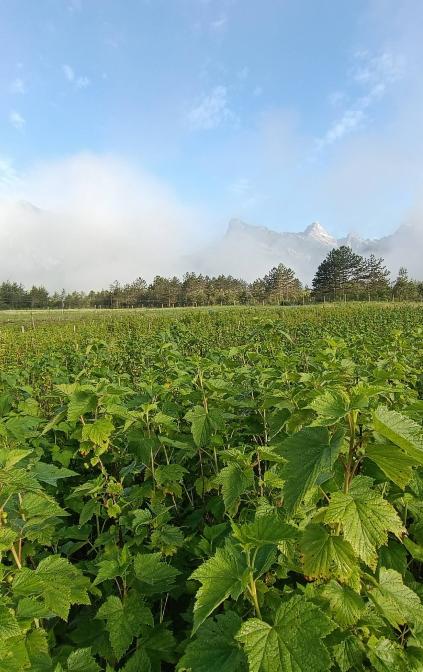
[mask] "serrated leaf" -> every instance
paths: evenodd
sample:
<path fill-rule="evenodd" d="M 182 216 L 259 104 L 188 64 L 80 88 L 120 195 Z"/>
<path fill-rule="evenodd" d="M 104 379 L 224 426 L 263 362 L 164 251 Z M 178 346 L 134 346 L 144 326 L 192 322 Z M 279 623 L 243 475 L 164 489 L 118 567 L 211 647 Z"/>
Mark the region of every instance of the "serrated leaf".
<path fill-rule="evenodd" d="M 74 423 L 82 416 L 83 416 L 87 413 L 95 410 L 97 403 L 97 398 L 93 393 L 83 390 L 79 390 L 71 394 L 67 411 L 67 418 L 69 422 Z"/>
<path fill-rule="evenodd" d="M 100 418 L 91 423 L 87 423 L 83 425 L 82 432 L 82 441 L 90 441 L 96 445 L 101 446 L 108 443 L 110 437 L 115 428 L 111 420 L 104 418 Z"/>
<path fill-rule="evenodd" d="M 191 432 L 195 443 L 198 448 L 206 446 L 211 436 L 212 427 L 207 410 L 202 406 L 196 406 L 188 412 L 185 417 L 191 424 Z"/>
<path fill-rule="evenodd" d="M 96 662 L 94 658 L 91 653 L 91 648 L 85 648 L 81 649 L 78 649 L 70 654 L 67 660 L 67 672 L 100 672 L 100 666 Z"/>
<path fill-rule="evenodd" d="M 343 390 L 325 390 L 322 394 L 316 397 L 308 406 L 317 413 L 318 417 L 313 423 L 313 425 L 329 426 L 335 424 L 339 419 L 344 417 L 348 411 L 349 405 L 349 397 Z"/>
<path fill-rule="evenodd" d="M 32 450 L 16 449 L 0 449 L 0 458 L 1 466 L 7 470 L 11 469 L 14 465 L 18 463 L 24 459 L 33 452 Z"/>
<path fill-rule="evenodd" d="M 0 527 L 0 552 L 9 550 L 12 546 L 17 537 L 17 533 L 10 528 L 4 527 Z"/>
<path fill-rule="evenodd" d="M 423 563 L 423 546 L 417 544 L 410 539 L 405 537 L 403 541 L 406 548 L 412 557 L 419 562 Z"/>
<path fill-rule="evenodd" d="M 142 603 L 136 593 L 132 593 L 122 602 L 119 597 L 113 595 L 108 597 L 98 611 L 96 617 L 97 618 L 106 620 L 106 627 L 109 633 L 112 648 L 117 659 L 120 660 L 130 646 L 134 638 L 140 634 L 142 625 L 148 625 L 153 626 L 154 622 L 150 609 Z"/>
<path fill-rule="evenodd" d="M 339 536 L 332 535 L 321 525 L 312 524 L 307 527 L 304 533 L 300 543 L 303 559 L 304 574 L 311 578 L 330 578 L 335 577 L 344 582 L 347 582 L 357 570 L 357 561 L 351 546 L 346 540 Z"/>
<path fill-rule="evenodd" d="M 151 672 L 151 664 L 150 659 L 146 651 L 142 648 L 138 648 L 135 652 L 129 659 L 122 669 L 122 672 Z"/>
<path fill-rule="evenodd" d="M 21 631 L 15 616 L 13 610 L 7 607 L 0 603 L 0 640 L 7 639 L 13 637 L 19 636 L 21 633 Z"/>
<path fill-rule="evenodd" d="M 100 504 L 94 499 L 89 499 L 84 505 L 80 513 L 79 518 L 79 526 L 83 526 L 87 522 L 95 515 L 99 515 L 100 511 Z"/>
<path fill-rule="evenodd" d="M 241 626 L 242 622 L 239 616 L 233 612 L 229 611 L 205 621 L 198 631 L 197 638 L 189 643 L 177 667 L 178 672 L 188 670 L 192 672 L 243 672 L 247 670 L 246 658 L 235 637 Z"/>
<path fill-rule="evenodd" d="M 216 478 L 216 483 L 222 485 L 222 494 L 226 511 L 235 514 L 239 504 L 239 499 L 247 490 L 253 486 L 254 480 L 254 476 L 253 469 L 249 466 L 242 466 L 235 462 L 232 462 L 221 470 Z"/>
<path fill-rule="evenodd" d="M 328 600 L 335 621 L 340 625 L 344 627 L 355 624 L 359 619 L 361 614 L 365 607 L 364 601 L 357 593 L 347 586 L 342 586 L 337 582 L 332 579 L 323 589 L 322 594 L 324 598 Z"/>
<path fill-rule="evenodd" d="M 175 579 L 181 573 L 177 569 L 162 561 L 161 553 L 151 553 L 147 554 L 137 554 L 134 559 L 134 568 L 136 577 L 142 584 L 142 592 L 147 594 L 164 592 L 168 592 L 174 587 Z"/>
<path fill-rule="evenodd" d="M 404 650 L 397 643 L 386 638 L 375 639 L 375 637 L 371 637 L 368 644 L 369 648 L 368 653 L 368 657 L 376 672 L 410 672 L 407 666 Z"/>
<path fill-rule="evenodd" d="M 401 488 L 404 489 L 411 479 L 413 475 L 413 468 L 417 464 L 416 460 L 408 455 L 395 445 L 389 444 L 384 445 L 380 444 L 371 444 L 366 447 L 366 456 L 376 464 L 383 471 L 386 476 Z"/>
<path fill-rule="evenodd" d="M 299 532 L 295 527 L 287 523 L 283 522 L 276 512 L 272 512 L 261 516 L 256 516 L 254 522 L 244 524 L 239 526 L 234 524 L 232 525 L 233 533 L 233 537 L 237 539 L 245 547 L 253 547 L 257 548 L 267 545 L 274 545 L 276 546 L 284 541 L 295 540 L 298 536 Z"/>
<path fill-rule="evenodd" d="M 64 517 L 69 515 L 66 511 L 59 506 L 55 500 L 44 493 L 31 492 L 23 494 L 21 505 L 21 509 L 26 521 L 26 526 L 35 523 L 39 518 L 41 522 L 47 521 L 46 519 L 54 517 Z"/>
<path fill-rule="evenodd" d="M 189 471 L 179 464 L 169 464 L 167 465 L 160 465 L 155 471 L 155 479 L 158 485 L 162 485 L 166 483 L 178 482 L 182 480 L 184 475 Z"/>
<path fill-rule="evenodd" d="M 202 584 L 197 592 L 194 608 L 194 619 L 193 634 L 210 614 L 223 602 L 230 597 L 236 601 L 243 590 L 245 581 L 245 574 L 247 567 L 245 559 L 237 547 L 227 542 L 225 547 L 217 549 L 216 553 L 196 569 L 191 576 L 191 579 L 197 580 Z"/>
<path fill-rule="evenodd" d="M 423 465 L 423 431 L 421 426 L 410 418 L 395 411 L 382 406 L 377 409 L 373 415 L 373 423 L 375 431 L 394 443 L 402 449 L 420 465 Z"/>
<path fill-rule="evenodd" d="M 377 563 L 377 549 L 388 542 L 388 532 L 394 533 L 397 537 L 401 537 L 405 530 L 394 508 L 377 492 L 371 488 L 372 480 L 366 477 L 359 476 L 353 479 L 349 493 L 339 492 L 333 493 L 325 514 L 325 522 L 334 524 L 338 523 L 342 526 L 344 537 L 351 545 L 355 553 L 367 564 L 374 569 Z"/>
<path fill-rule="evenodd" d="M 25 642 L 27 652 L 31 665 L 31 669 L 34 672 L 50 672 L 52 663 L 49 653 L 49 648 L 47 636 L 47 632 L 39 627 L 34 630 L 30 631 L 27 636 Z"/>
<path fill-rule="evenodd" d="M 364 647 L 359 638 L 353 635 L 350 635 L 341 642 L 333 646 L 333 651 L 334 657 L 341 671 L 342 672 L 349 672 L 350 669 L 357 670 L 362 669 L 362 663 L 364 656 Z"/>
<path fill-rule="evenodd" d="M 393 569 L 386 569 L 382 567 L 379 574 L 379 579 L 378 586 L 369 591 L 369 596 L 382 614 L 394 628 L 406 623 L 417 624 L 423 622 L 423 608 L 418 595 L 404 584 L 401 575 Z"/>
<path fill-rule="evenodd" d="M 33 468 L 34 473 L 39 481 L 46 483 L 53 486 L 57 486 L 57 481 L 61 479 L 69 478 L 77 475 L 75 471 L 70 470 L 66 468 L 60 468 L 53 464 L 49 464 L 41 462 L 36 462 Z"/>
<path fill-rule="evenodd" d="M 284 493 L 284 504 L 288 512 L 292 513 L 296 510 L 308 491 L 316 482 L 319 476 L 323 474 L 331 475 L 333 467 L 341 449 L 343 441 L 343 434 L 338 433 L 331 439 L 327 429 L 320 427 L 307 427 L 287 439 L 282 443 L 280 452 L 287 462 L 282 468 L 282 476 L 285 480 Z"/>
<path fill-rule="evenodd" d="M 49 556 L 41 561 L 35 571 L 25 567 L 16 572 L 12 587 L 14 594 L 19 597 L 29 597 L 33 596 L 41 598 L 50 611 L 66 621 L 71 604 L 90 604 L 87 589 L 90 581 L 84 577 L 79 569 L 72 565 L 67 559 L 56 556 Z"/>
<path fill-rule="evenodd" d="M 101 560 L 98 564 L 97 574 L 94 581 L 93 580 L 93 585 L 98 585 L 106 580 L 113 579 L 121 575 L 121 570 L 117 561 L 115 560 Z"/>
<path fill-rule="evenodd" d="M 282 604 L 277 611 L 272 625 L 256 618 L 250 619 L 243 624 L 237 636 L 238 640 L 243 643 L 249 661 L 249 672 L 325 672 L 331 667 L 331 659 L 328 651 L 322 640 L 327 635 L 336 627 L 323 613 L 318 607 L 299 596 L 294 596 L 288 601 Z"/>

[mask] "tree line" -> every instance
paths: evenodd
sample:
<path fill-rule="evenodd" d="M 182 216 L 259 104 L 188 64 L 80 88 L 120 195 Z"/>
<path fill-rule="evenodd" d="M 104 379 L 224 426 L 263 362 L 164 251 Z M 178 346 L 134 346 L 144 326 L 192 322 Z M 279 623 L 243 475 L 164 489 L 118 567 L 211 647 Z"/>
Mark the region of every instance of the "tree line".
<path fill-rule="evenodd" d="M 382 259 L 371 255 L 365 258 L 355 253 L 346 245 L 331 250 L 316 271 L 311 287 L 302 284 L 292 269 L 280 264 L 272 269 L 263 277 L 250 282 L 224 275 L 214 277 L 193 273 L 186 273 L 181 280 L 175 276 L 169 278 L 157 275 L 149 285 L 141 276 L 131 283 L 122 284 L 116 280 L 106 289 L 83 292 L 59 292 L 49 293 L 44 286 L 32 286 L 29 290 L 19 283 L 7 281 L 0 284 L 0 309 L 83 308 L 165 307 L 182 306 L 248 304 L 272 304 L 279 305 L 315 302 L 351 300 L 423 300 L 423 282 L 410 279 L 404 266 L 400 269 L 397 277 L 393 280 Z"/>

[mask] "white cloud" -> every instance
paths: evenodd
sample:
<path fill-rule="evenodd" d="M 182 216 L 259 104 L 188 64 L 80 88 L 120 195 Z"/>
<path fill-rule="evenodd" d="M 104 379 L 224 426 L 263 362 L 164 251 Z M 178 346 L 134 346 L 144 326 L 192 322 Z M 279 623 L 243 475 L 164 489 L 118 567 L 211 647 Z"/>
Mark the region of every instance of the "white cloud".
<path fill-rule="evenodd" d="M 221 14 L 217 19 L 213 20 L 210 24 L 210 28 L 215 32 L 221 32 L 225 30 L 227 26 L 228 22 L 227 16 L 225 14 Z"/>
<path fill-rule="evenodd" d="M 234 115 L 228 104 L 227 87 L 219 85 L 215 87 L 209 94 L 204 96 L 188 113 L 188 123 L 193 130 L 210 130 L 218 127 L 230 119 L 234 119 Z"/>
<path fill-rule="evenodd" d="M 15 129 L 20 130 L 18 131 L 23 130 L 26 124 L 26 121 L 22 115 L 18 112 L 16 110 L 12 110 L 9 115 L 9 120 L 11 124 Z"/>
<path fill-rule="evenodd" d="M 64 75 L 68 82 L 74 85 L 75 89 L 79 90 L 87 88 L 91 83 L 90 79 L 86 76 L 77 76 L 74 69 L 68 64 L 63 64 L 62 69 Z"/>
<path fill-rule="evenodd" d="M 78 77 L 75 82 L 75 85 L 77 89 L 83 89 L 87 88 L 90 84 L 91 83 L 89 78 L 85 76 L 81 76 L 83 77 Z"/>
<path fill-rule="evenodd" d="M 0 157 L 0 188 L 8 188 L 15 187 L 18 183 L 18 175 L 11 162 L 7 159 L 3 157 Z"/>
<path fill-rule="evenodd" d="M 208 217 L 197 208 L 187 207 L 164 182 L 115 157 L 84 154 L 59 161 L 42 164 L 30 169 L 18 179 L 7 161 L 0 162 L 0 264 L 3 278 L 20 281 L 27 285 L 44 283 L 51 289 L 84 289 L 106 286 L 116 278 L 126 282 L 141 276 L 150 281 L 155 274 L 182 274 L 188 266 L 184 257 L 196 243 L 198 235 L 198 221 L 207 226 Z M 7 177 L 1 181 L 2 172 Z"/>
<path fill-rule="evenodd" d="M 241 177 L 231 184 L 229 188 L 230 192 L 237 196 L 244 196 L 250 192 L 251 192 L 252 187 L 251 183 L 249 179 L 244 177 Z"/>
<path fill-rule="evenodd" d="M 347 98 L 346 94 L 342 91 L 334 91 L 329 95 L 328 100 L 331 106 L 335 107 L 339 107 L 342 104 L 344 104 Z"/>
<path fill-rule="evenodd" d="M 318 142 L 318 147 L 321 148 L 327 145 L 330 145 L 357 129 L 363 124 L 365 117 L 364 110 L 359 107 L 355 108 L 349 109 L 344 112 L 341 118 L 336 121 L 328 130 L 324 136 Z"/>
<path fill-rule="evenodd" d="M 352 100 L 350 106 L 343 111 L 340 117 L 333 122 L 323 136 L 316 141 L 316 148 L 319 150 L 336 142 L 360 128 L 364 127 L 368 119 L 368 111 L 377 101 L 384 97 L 391 85 L 404 75 L 405 61 L 403 56 L 390 53 L 385 51 L 374 56 L 367 51 L 357 51 L 354 57 L 354 65 L 350 72 L 353 82 L 364 90 Z M 342 91 L 336 91 L 329 96 L 329 101 L 333 106 L 338 106 L 347 100 L 347 95 Z"/>
<path fill-rule="evenodd" d="M 400 79 L 404 75 L 406 64 L 406 58 L 401 54 L 395 54 L 385 51 L 376 55 L 372 55 L 365 51 L 360 51 L 355 53 L 355 62 L 352 70 L 352 74 L 355 81 L 361 84 L 377 85 L 381 83 L 392 83 Z"/>
<path fill-rule="evenodd" d="M 17 94 L 24 94 L 26 90 L 24 82 L 21 78 L 17 77 L 12 83 L 11 88 L 12 93 Z"/>
<path fill-rule="evenodd" d="M 66 64 L 62 65 L 62 70 L 66 79 L 70 82 L 73 82 L 75 78 L 75 73 L 73 69 L 70 65 Z"/>

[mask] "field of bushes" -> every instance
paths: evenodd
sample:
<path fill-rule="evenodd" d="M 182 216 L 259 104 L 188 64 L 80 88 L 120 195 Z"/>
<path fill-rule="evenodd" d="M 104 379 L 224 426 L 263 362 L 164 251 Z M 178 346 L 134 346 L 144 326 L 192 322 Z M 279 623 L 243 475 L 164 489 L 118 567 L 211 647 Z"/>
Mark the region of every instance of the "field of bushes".
<path fill-rule="evenodd" d="M 0 672 L 184 672 L 360 672 L 421 672 L 423 668 L 423 307 L 418 304 L 367 304 L 272 307 L 25 313 L 4 315 L 0 321 Z"/>

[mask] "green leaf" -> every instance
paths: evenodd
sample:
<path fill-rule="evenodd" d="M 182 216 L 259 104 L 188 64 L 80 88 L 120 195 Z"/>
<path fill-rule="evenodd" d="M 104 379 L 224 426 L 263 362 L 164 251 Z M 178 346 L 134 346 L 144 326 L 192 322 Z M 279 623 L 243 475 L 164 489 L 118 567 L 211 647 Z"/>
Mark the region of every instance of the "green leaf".
<path fill-rule="evenodd" d="M 417 624 L 423 622 L 423 608 L 418 595 L 404 584 L 401 575 L 393 569 L 386 569 L 382 567 L 380 570 L 378 586 L 369 591 L 369 595 L 372 600 L 381 613 L 389 622 L 393 627 L 397 627 L 406 623 Z"/>
<path fill-rule="evenodd" d="M 419 562 L 423 563 L 423 546 L 417 544 L 410 539 L 405 537 L 403 541 L 406 548 L 412 557 Z"/>
<path fill-rule="evenodd" d="M 134 565 L 135 575 L 142 584 L 141 591 L 146 594 L 150 594 L 170 591 L 174 587 L 175 579 L 181 573 L 177 569 L 162 561 L 161 557 L 161 553 L 151 553 L 149 554 L 137 554 L 134 559 Z"/>
<path fill-rule="evenodd" d="M 91 653 L 91 648 L 84 648 L 82 649 L 78 649 L 71 653 L 67 660 L 67 672 L 100 672 L 100 666 L 96 662 Z"/>
<path fill-rule="evenodd" d="M 237 511 L 239 503 L 239 499 L 247 490 L 253 486 L 254 482 L 254 476 L 253 469 L 249 466 L 242 466 L 235 462 L 232 462 L 221 470 L 216 478 L 216 483 L 222 485 L 222 494 L 226 511 L 233 514 Z"/>
<path fill-rule="evenodd" d="M 308 427 L 295 434 L 284 441 L 281 446 L 281 454 L 288 461 L 282 468 L 282 476 L 285 480 L 284 493 L 284 505 L 289 513 L 295 512 L 309 489 L 314 485 L 321 474 L 330 476 L 335 462 L 341 449 L 343 441 L 343 434 L 338 433 L 331 439 L 327 429 L 319 427 Z"/>
<path fill-rule="evenodd" d="M 193 672 L 242 672 L 247 671 L 246 658 L 235 637 L 241 626 L 242 622 L 239 616 L 233 612 L 229 611 L 212 619 L 206 620 L 200 628 L 196 639 L 188 644 L 186 650 L 177 667 L 178 672 L 186 670 Z"/>
<path fill-rule="evenodd" d="M 329 578 L 336 577 L 342 581 L 347 582 L 357 570 L 357 561 L 351 546 L 346 540 L 339 536 L 332 535 L 321 525 L 312 524 L 307 527 L 304 533 L 300 543 L 303 559 L 304 574 L 311 578 Z"/>
<path fill-rule="evenodd" d="M 14 542 L 17 537 L 17 533 L 10 528 L 4 527 L 0 527 L 0 552 L 6 551 L 10 549 Z"/>
<path fill-rule="evenodd" d="M 195 443 L 198 448 L 206 446 L 210 438 L 212 430 L 212 425 L 207 410 L 202 406 L 196 406 L 188 412 L 185 417 L 191 424 L 191 432 Z"/>
<path fill-rule="evenodd" d="M 166 483 L 178 482 L 182 480 L 184 475 L 189 471 L 179 464 L 160 465 L 155 471 L 155 479 L 158 485 L 162 485 Z"/>
<path fill-rule="evenodd" d="M 395 509 L 377 492 L 371 488 L 372 480 L 366 477 L 359 476 L 354 478 L 348 493 L 338 492 L 333 493 L 325 514 L 325 522 L 335 524 L 341 524 L 345 540 L 350 543 L 355 553 L 367 564 L 374 569 L 377 563 L 377 549 L 388 542 L 388 531 L 400 537 L 405 531 Z"/>
<path fill-rule="evenodd" d="M 341 671 L 342 672 L 347 672 L 352 669 L 355 670 L 362 670 L 362 661 L 364 657 L 364 647 L 360 640 L 355 635 L 349 635 L 341 642 L 333 646 L 333 651 L 334 657 Z"/>
<path fill-rule="evenodd" d="M 34 630 L 30 631 L 27 636 L 25 641 L 27 652 L 31 665 L 31 669 L 35 672 L 50 672 L 52 663 L 49 653 L 49 648 L 47 636 L 47 632 L 39 627 Z"/>
<path fill-rule="evenodd" d="M 194 608 L 194 621 L 193 634 L 210 614 L 223 602 L 230 597 L 236 601 L 245 587 L 245 575 L 247 568 L 245 558 L 237 548 L 229 542 L 222 548 L 218 548 L 214 556 L 208 559 L 193 572 L 191 579 L 198 580 L 202 584 L 197 593 Z"/>
<path fill-rule="evenodd" d="M 47 518 L 58 517 L 64 517 L 69 515 L 66 511 L 59 506 L 55 500 L 44 493 L 31 492 L 23 494 L 21 505 L 21 510 L 28 524 L 35 524 L 39 518 L 40 522 L 45 522 Z"/>
<path fill-rule="evenodd" d="M 243 643 L 249 661 L 249 672 L 326 672 L 331 666 L 331 661 L 329 653 L 322 639 L 332 631 L 335 626 L 323 613 L 318 607 L 299 596 L 294 596 L 288 601 L 282 604 L 276 612 L 273 625 L 255 618 L 247 620 L 242 626 L 237 636 L 238 640 Z"/>
<path fill-rule="evenodd" d="M 101 560 L 98 564 L 97 576 L 93 582 L 93 585 L 98 585 L 106 580 L 113 579 L 121 575 L 121 569 L 118 562 L 115 560 Z"/>
<path fill-rule="evenodd" d="M 72 565 L 67 559 L 56 556 L 49 556 L 38 563 L 38 567 L 34 570 L 24 567 L 16 572 L 12 587 L 14 594 L 18 597 L 22 596 L 29 597 L 33 596 L 40 597 L 49 610 L 64 620 L 67 620 L 68 615 L 71 604 L 90 604 L 87 589 L 90 581 L 84 577 L 79 569 Z"/>
<path fill-rule="evenodd" d="M 138 648 L 135 652 L 129 659 L 127 663 L 123 667 L 121 672 L 151 672 L 151 664 L 150 659 L 146 651 L 142 648 Z"/>
<path fill-rule="evenodd" d="M 117 659 L 120 660 L 130 646 L 134 638 L 140 634 L 142 625 L 154 625 L 153 618 L 150 609 L 143 604 L 136 593 L 132 593 L 122 602 L 118 596 L 109 596 L 97 612 L 96 618 L 102 619 L 106 619 L 106 627 L 109 633 L 112 648 Z"/>
<path fill-rule="evenodd" d="M 32 450 L 16 449 L 0 449 L 0 458 L 1 466 L 7 470 L 24 459 L 33 452 Z"/>
<path fill-rule="evenodd" d="M 97 403 L 97 398 L 91 392 L 80 390 L 73 393 L 70 397 L 67 413 L 67 418 L 69 422 L 74 423 L 82 416 L 89 412 L 91 412 L 95 410 Z"/>
<path fill-rule="evenodd" d="M 410 672 L 407 666 L 404 650 L 397 643 L 385 638 L 376 639 L 374 636 L 369 639 L 368 646 L 368 657 L 376 672 Z"/>
<path fill-rule="evenodd" d="M 95 515 L 99 515 L 100 511 L 100 504 L 94 499 L 89 499 L 84 505 L 80 513 L 79 520 L 79 526 L 83 526 L 87 522 Z"/>
<path fill-rule="evenodd" d="M 313 425 L 328 426 L 335 424 L 339 419 L 344 417 L 347 414 L 349 406 L 349 398 L 347 394 L 341 390 L 325 390 L 322 394 L 317 397 L 307 406 L 317 413 L 318 417 L 313 423 Z"/>
<path fill-rule="evenodd" d="M 404 489 L 411 479 L 413 475 L 413 468 L 416 464 L 416 460 L 408 455 L 399 448 L 391 444 L 381 445 L 383 444 L 369 444 L 366 448 L 366 456 L 376 464 L 384 472 L 386 476 L 401 488 Z"/>
<path fill-rule="evenodd" d="M 19 636 L 21 633 L 21 631 L 15 616 L 13 610 L 7 607 L 3 604 L 0 604 L 0 640 L 7 639 L 13 637 Z"/>
<path fill-rule="evenodd" d="M 364 601 L 357 593 L 347 586 L 341 586 L 337 581 L 331 580 L 323 589 L 322 594 L 324 598 L 328 600 L 332 612 L 337 623 L 343 627 L 349 626 L 355 624 L 359 619 L 361 614 L 365 607 Z"/>
<path fill-rule="evenodd" d="M 87 423 L 83 425 L 82 432 L 82 441 L 90 441 L 96 445 L 104 447 L 103 446 L 108 443 L 110 437 L 114 429 L 113 423 L 108 418 L 101 418 L 91 423 Z"/>
<path fill-rule="evenodd" d="M 375 431 L 394 443 L 402 449 L 420 465 L 423 465 L 423 431 L 421 426 L 410 418 L 399 413 L 397 411 L 389 410 L 385 407 L 381 406 L 373 413 L 373 423 Z"/>
<path fill-rule="evenodd" d="M 44 482 L 56 487 L 58 479 L 63 479 L 72 477 L 77 475 L 77 473 L 71 470 L 64 468 L 60 468 L 53 464 L 49 464 L 41 462 L 36 462 L 33 469 L 36 476 L 39 481 Z"/>
<path fill-rule="evenodd" d="M 244 547 L 253 547 L 257 548 L 267 545 L 278 545 L 284 541 L 295 540 L 298 536 L 299 532 L 296 528 L 282 521 L 276 512 L 259 516 L 256 515 L 254 522 L 244 524 L 240 526 L 232 523 L 233 535 Z"/>

